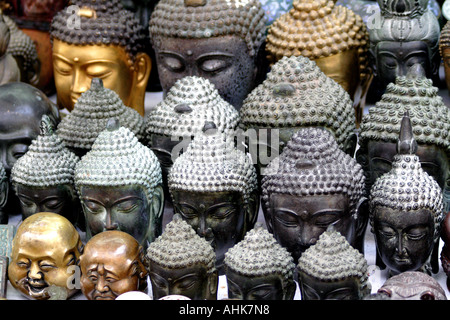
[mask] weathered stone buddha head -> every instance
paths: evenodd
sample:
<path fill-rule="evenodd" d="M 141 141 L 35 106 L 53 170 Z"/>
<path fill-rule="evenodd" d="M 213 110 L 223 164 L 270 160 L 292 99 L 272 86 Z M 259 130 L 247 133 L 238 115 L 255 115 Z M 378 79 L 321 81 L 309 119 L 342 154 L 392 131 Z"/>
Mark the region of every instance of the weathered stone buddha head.
<path fill-rule="evenodd" d="M 90 149 L 98 136 L 106 127 L 109 120 L 115 118 L 119 120 L 120 124 L 133 132 L 139 140 L 143 140 L 144 128 L 144 119 L 136 110 L 126 107 L 118 94 L 112 90 L 104 87 L 102 78 L 93 78 L 89 89 L 81 95 L 72 111 L 62 119 L 57 129 L 57 133 L 63 140 L 67 147 L 80 157 L 86 154 Z"/>
<path fill-rule="evenodd" d="M 426 78 L 422 68 L 417 64 L 411 68 L 407 76 L 397 77 L 395 82 L 388 85 L 380 101 L 375 104 L 363 118 L 359 139 L 360 148 L 357 152 L 356 160 L 363 166 L 366 177 L 366 191 L 368 192 L 376 179 L 385 173 L 389 172 L 392 167 L 392 161 L 397 152 L 396 147 L 399 135 L 401 122 L 405 112 L 408 111 L 415 140 L 417 141 L 417 149 L 416 153 L 423 169 L 431 176 L 435 178 L 444 193 L 444 209 L 448 212 L 450 208 L 450 110 L 444 103 L 442 98 L 438 94 L 438 88 L 433 86 L 432 80 Z"/>
<path fill-rule="evenodd" d="M 306 249 L 315 243 L 331 223 L 342 235 L 346 237 L 350 244 L 362 251 L 362 241 L 368 220 L 368 214 L 366 210 L 366 201 L 364 190 L 364 175 L 361 166 L 352 158 L 339 149 L 338 145 L 329 131 L 319 128 L 302 128 L 296 132 L 279 157 L 273 160 L 267 169 L 268 173 L 262 180 L 262 204 L 267 226 L 279 243 L 286 248 L 293 255 L 295 263 Z"/>
<path fill-rule="evenodd" d="M 346 7 L 335 5 L 333 1 L 323 0 L 295 0 L 292 9 L 275 20 L 268 30 L 266 49 L 269 61 L 273 64 L 286 56 L 304 56 L 314 61 L 327 76 L 333 79 L 343 87 L 349 94 L 354 104 L 357 123 L 359 124 L 365 104 L 365 100 L 372 78 L 372 72 L 369 67 L 368 55 L 369 43 L 369 34 L 361 17 Z"/>
<path fill-rule="evenodd" d="M 373 59 L 372 66 L 374 74 L 383 89 L 390 83 L 395 81 L 396 77 L 401 76 L 406 76 L 410 67 L 414 64 L 418 63 L 422 65 L 427 78 L 431 78 L 438 73 L 440 63 L 439 46 L 440 27 L 437 17 L 428 9 L 428 0 L 409 1 L 405 0 L 377 0 L 381 11 L 379 27 L 369 28 L 370 44 L 370 53 Z"/>
<path fill-rule="evenodd" d="M 81 278 L 81 290 L 88 300 L 113 300 L 125 292 L 144 290 L 147 286 L 147 272 L 144 262 L 144 251 L 142 246 L 129 234 L 121 231 L 113 230 L 115 231 L 105 231 L 97 234 L 88 241 L 80 258 Z"/>
<path fill-rule="evenodd" d="M 142 28 L 132 12 L 125 10 L 119 0 L 72 0 L 71 5 L 76 6 L 77 10 L 72 10 L 68 7 L 58 12 L 53 18 L 50 29 L 52 43 L 54 75 L 58 106 L 71 111 L 80 95 L 88 89 L 93 78 L 101 78 L 106 87 L 116 92 L 125 105 L 134 109 L 144 116 L 144 106 L 145 92 L 151 68 L 151 59 L 142 49 L 145 36 Z"/>
<path fill-rule="evenodd" d="M 450 90 L 450 23 L 448 22 L 447 22 L 442 29 L 440 34 L 439 47 L 440 55 L 443 61 L 445 77 L 446 85 L 448 90 Z"/>
<path fill-rule="evenodd" d="M 161 0 L 155 7 L 149 23 L 150 37 L 155 52 L 160 82 L 165 94 L 174 85 L 176 81 L 187 76 L 198 76 L 208 79 L 215 85 L 223 99 L 239 110 L 245 97 L 256 85 L 259 65 L 262 64 L 258 55 L 263 46 L 265 35 L 265 15 L 259 0 L 231 0 L 227 1 L 219 0 Z"/>
<path fill-rule="evenodd" d="M 67 149 L 59 136 L 54 131 L 54 126 L 47 115 L 43 115 L 40 134 L 31 144 L 27 152 L 15 162 L 11 172 L 11 178 L 15 193 L 19 199 L 22 211 L 22 218 L 24 219 L 33 214 L 40 212 L 52 212 L 60 214 L 66 217 L 73 224 L 77 223 L 81 212 L 80 202 L 75 188 L 74 181 L 75 166 L 79 159 L 76 155 Z"/>
<path fill-rule="evenodd" d="M 370 221 L 375 240 L 378 255 L 381 260 L 388 268 L 391 274 L 397 274 L 407 271 L 424 271 L 431 273 L 430 264 L 431 254 L 438 243 L 440 235 L 440 226 L 444 216 L 442 190 L 434 179 L 421 168 L 419 157 L 415 154 L 417 149 L 417 143 L 414 138 L 410 121 L 407 112 L 402 120 L 402 126 L 397 146 L 397 154 L 394 158 L 391 170 L 377 179 L 371 189 L 370 196 Z"/>
<path fill-rule="evenodd" d="M 195 230 L 178 215 L 176 213 L 172 220 L 166 225 L 163 234 L 148 246 L 146 257 L 148 265 L 149 276 L 151 281 L 154 301 L 166 296 L 174 295 L 187 297 L 193 300 L 216 300 L 218 287 L 218 274 L 215 265 L 215 253 L 208 241 L 196 234 Z"/>
<path fill-rule="evenodd" d="M 147 242 L 151 242 L 161 233 L 162 225 L 162 215 L 164 208 L 164 196 L 162 188 L 161 170 L 158 160 L 151 150 L 140 143 L 134 134 L 128 129 L 120 125 L 116 119 L 111 119 L 108 123 L 107 128 L 99 134 L 90 151 L 77 163 L 75 171 L 75 184 L 80 198 L 86 221 L 86 236 L 88 240 L 93 236 L 103 231 L 110 230 L 117 230 L 129 233 L 146 249 Z"/>
<path fill-rule="evenodd" d="M 16 61 L 12 55 L 8 52 L 8 48 L 10 43 L 11 37 L 11 33 L 7 24 L 6 23 L 2 14 L 0 14 L 0 84 L 3 84 L 13 82 L 20 81 L 21 79 L 20 69 Z"/>
<path fill-rule="evenodd" d="M 247 232 L 244 239 L 228 250 L 225 255 L 224 265 L 228 288 L 228 295 L 229 299 L 249 300 L 292 300 L 295 294 L 296 286 L 294 279 L 294 275 L 295 265 L 292 257 L 288 251 L 280 245 L 268 231 L 261 225 L 257 225 L 255 228 Z"/>
<path fill-rule="evenodd" d="M 261 173 L 271 160 L 278 156 L 291 138 L 295 131 L 303 127 L 322 127 L 332 132 L 341 149 L 353 156 L 356 147 L 355 116 L 349 94 L 338 84 L 322 72 L 315 62 L 305 57 L 292 56 L 283 58 L 273 65 L 264 82 L 255 88 L 246 98 L 240 112 L 241 121 L 240 126 L 249 132 L 255 131 L 256 138 L 249 134 L 249 146 L 252 156 L 257 155 L 257 159 L 252 159 L 258 166 Z"/>
<path fill-rule="evenodd" d="M 72 224 L 64 217 L 55 213 L 41 212 L 33 215 L 24 220 L 18 228 L 13 241 L 11 259 L 8 270 L 8 275 L 11 285 L 23 294 L 31 299 L 44 300 L 49 299 L 49 289 L 53 286 L 65 289 L 69 298 L 77 292 L 76 286 L 72 284 L 70 279 L 74 274 L 78 258 L 82 252 L 83 246 L 78 233 Z"/>
<path fill-rule="evenodd" d="M 213 247 L 217 255 L 216 268 L 222 273 L 224 254 L 231 247 L 243 239 L 245 233 L 253 227 L 258 216 L 259 200 L 256 171 L 248 155 L 239 149 L 235 148 L 233 137 L 222 133 L 197 135 L 183 154 L 178 157 L 169 173 L 168 180 L 169 191 L 172 197 L 174 212 L 180 214 L 182 218 L 188 222 L 200 236 L 205 238 Z"/>
<path fill-rule="evenodd" d="M 407 271 L 391 277 L 378 289 L 378 294 L 388 296 L 390 300 L 447 300 L 445 292 L 438 282 L 431 276 L 419 271 Z"/>
<path fill-rule="evenodd" d="M 297 266 L 298 274 L 298 280 L 302 300 L 362 300 L 364 296 L 370 293 L 371 287 L 367 274 L 368 265 L 364 255 L 350 245 L 345 238 L 337 231 L 330 227 L 330 229 L 321 234 L 316 244 L 307 249 L 300 258 Z"/>

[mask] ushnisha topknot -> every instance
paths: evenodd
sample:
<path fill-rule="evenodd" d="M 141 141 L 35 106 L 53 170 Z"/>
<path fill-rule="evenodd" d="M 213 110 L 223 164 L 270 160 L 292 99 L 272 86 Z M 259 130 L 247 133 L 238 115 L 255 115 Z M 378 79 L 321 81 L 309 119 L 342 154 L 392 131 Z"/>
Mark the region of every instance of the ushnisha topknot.
<path fill-rule="evenodd" d="M 15 163 L 11 171 L 11 178 L 13 185 L 20 184 L 32 187 L 54 187 L 60 185 L 74 185 L 74 179 L 75 167 L 80 159 L 74 153 L 67 149 L 61 138 L 54 132 L 54 128 L 52 122 L 48 116 L 44 115 L 41 122 L 40 133 L 36 139 L 32 141 L 27 152 L 20 158 Z"/>
<path fill-rule="evenodd" d="M 159 0 L 154 9 L 149 24 L 150 38 L 155 46 L 165 38 L 207 38 L 230 35 L 239 37 L 246 42 L 250 56 L 256 56 L 257 53 L 265 38 L 266 24 L 266 16 L 259 0 Z"/>
<path fill-rule="evenodd" d="M 205 122 L 213 122 L 219 132 L 226 132 L 231 133 L 237 128 L 239 120 L 239 113 L 234 107 L 223 99 L 214 85 L 207 79 L 195 76 L 189 76 L 176 81 L 167 94 L 163 101 L 157 104 L 155 108 L 151 110 L 145 119 L 145 131 L 148 139 L 150 134 L 155 134 L 178 137 L 191 137 L 204 131 Z"/>
<path fill-rule="evenodd" d="M 234 144 L 233 136 L 218 132 L 213 133 L 207 132 L 196 136 L 188 146 L 185 152 L 176 159 L 168 175 L 168 183 L 171 194 L 176 190 L 203 192 L 238 191 L 242 194 L 245 203 L 250 199 L 250 195 L 257 187 L 257 179 L 256 170 L 249 156 L 241 150 L 237 149 Z"/>
<path fill-rule="evenodd" d="M 283 58 L 273 65 L 271 71 L 267 74 L 267 78 L 246 97 L 240 110 L 241 124 L 246 129 L 254 127 L 265 127 L 274 128 L 315 126 L 328 128 L 333 132 L 339 145 L 343 147 L 345 141 L 349 135 L 353 134 L 356 127 L 356 119 L 352 101 L 348 93 L 337 83 L 323 73 L 313 60 L 301 56 L 297 57 L 292 56 Z"/>
<path fill-rule="evenodd" d="M 135 135 L 128 128 L 122 127 L 117 119 L 110 119 L 106 128 L 98 136 L 90 151 L 77 163 L 75 171 L 75 183 L 76 187 L 80 192 L 80 187 L 85 186 L 105 187 L 116 186 L 131 186 L 135 185 L 142 186 L 146 193 L 148 201 L 152 200 L 154 191 L 157 186 L 162 183 L 162 175 L 160 165 L 158 159 L 150 149 L 139 142 Z"/>
<path fill-rule="evenodd" d="M 351 210 L 350 215 L 355 213 L 357 203 L 365 194 L 365 181 L 363 169 L 354 159 L 339 148 L 331 133 L 324 129 L 311 127 L 298 129 L 280 155 L 269 163 L 266 173 L 262 180 L 262 200 L 268 212 L 270 212 L 270 194 L 275 193 L 291 194 L 295 196 L 345 194 L 349 197 Z"/>
<path fill-rule="evenodd" d="M 200 237 L 191 226 L 187 222 L 183 220 L 179 214 L 175 214 L 172 220 L 167 224 L 163 233 L 150 244 L 147 250 L 146 257 L 149 264 L 156 263 L 164 268 L 175 269 L 179 269 L 196 265 L 203 265 L 207 269 L 207 273 L 211 273 L 216 270 L 215 266 L 216 256 L 213 247 L 207 242 L 205 238 Z"/>
<path fill-rule="evenodd" d="M 292 281 L 295 268 L 295 264 L 293 258 L 287 250 L 279 244 L 275 239 L 259 222 L 255 227 L 246 233 L 245 238 L 229 249 L 225 254 L 224 264 L 226 269 L 229 269 L 239 274 L 250 277 L 259 277 L 276 274 L 281 276 L 284 283 Z"/>
<path fill-rule="evenodd" d="M 368 264 L 363 254 L 349 244 L 345 237 L 338 232 L 332 226 L 320 235 L 316 243 L 310 247 L 303 253 L 299 259 L 297 267 L 299 271 L 303 272 L 310 276 L 325 282 L 332 282 L 354 277 L 360 280 L 361 286 L 361 292 L 370 291 L 371 286 L 368 280 L 368 273 L 367 275 Z"/>
<path fill-rule="evenodd" d="M 107 124 L 110 119 L 117 118 L 122 126 L 126 127 L 132 131 L 139 139 L 143 139 L 144 127 L 144 118 L 135 110 L 124 105 L 117 93 L 110 89 L 104 87 L 101 79 L 93 77 L 90 88 L 86 92 L 82 93 L 71 112 L 62 119 L 57 129 L 57 134 L 64 140 L 65 144 L 69 147 L 89 150 L 99 134 L 105 129 Z"/>
<path fill-rule="evenodd" d="M 50 35 L 52 40 L 57 39 L 66 43 L 77 45 L 113 45 L 123 47 L 130 55 L 131 61 L 134 61 L 136 54 L 142 50 L 145 37 L 144 31 L 138 20 L 131 11 L 125 10 L 122 5 L 120 0 L 71 0 L 68 7 L 58 12 L 53 18 L 50 29 Z M 77 6 L 78 11 L 70 10 L 69 6 Z M 75 26 L 76 21 L 75 17 L 79 19 L 79 27 Z"/>
<path fill-rule="evenodd" d="M 439 47 L 441 57 L 443 57 L 443 50 L 446 48 L 450 47 L 450 23 L 448 20 L 447 22 L 442 29 L 440 34 Z"/>

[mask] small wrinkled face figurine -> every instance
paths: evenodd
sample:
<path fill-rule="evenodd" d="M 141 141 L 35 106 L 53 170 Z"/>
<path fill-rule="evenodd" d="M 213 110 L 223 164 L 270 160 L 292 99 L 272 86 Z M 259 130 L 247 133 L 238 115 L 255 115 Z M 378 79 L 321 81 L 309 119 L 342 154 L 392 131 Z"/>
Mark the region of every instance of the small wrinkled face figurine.
<path fill-rule="evenodd" d="M 144 253 L 143 248 L 130 234 L 120 231 L 115 230 L 113 231 L 104 231 L 94 236 L 88 241 L 80 258 L 81 278 L 81 290 L 86 297 L 90 300 L 114 300 L 120 295 L 126 292 L 133 291 L 144 290 L 147 286 L 147 271 L 144 264 Z"/>
<path fill-rule="evenodd" d="M 331 224 L 346 237 L 350 244 L 363 251 L 363 239 L 368 220 L 367 203 L 364 193 L 364 176 L 361 166 L 352 158 L 339 149 L 337 144 L 329 131 L 319 128 L 302 128 L 296 132 L 280 156 L 272 161 L 267 169 L 267 174 L 262 180 L 262 203 L 264 210 L 266 224 L 278 242 L 292 254 L 296 263 L 305 250 L 316 242 L 319 237 Z"/>
<path fill-rule="evenodd" d="M 406 76 L 410 67 L 416 63 L 421 64 L 426 74 L 426 78 L 433 78 L 439 70 L 440 60 L 438 44 L 439 44 L 440 28 L 438 20 L 434 13 L 428 8 L 428 0 L 413 1 L 401 0 L 377 0 L 381 11 L 379 27 L 369 29 L 370 43 L 370 53 L 373 58 L 373 66 L 374 74 L 384 91 L 388 84 L 395 81 L 396 77 L 401 76 Z"/>
<path fill-rule="evenodd" d="M 8 270 L 8 275 L 11 285 L 29 298 L 39 300 L 45 300 L 50 298 L 48 290 L 53 286 L 64 288 L 67 292 L 67 297 L 70 297 L 78 291 L 75 286 L 68 286 L 71 281 L 70 277 L 75 273 L 69 269 L 75 267 L 82 251 L 83 245 L 81 241 L 80 236 L 74 227 L 67 219 L 60 215 L 55 213 L 42 212 L 32 215 L 23 221 L 18 228 L 15 236 L 13 242 L 10 264 Z"/>
<path fill-rule="evenodd" d="M 235 147 L 233 137 L 222 133 L 197 135 L 183 154 L 178 157 L 169 173 L 168 179 L 169 189 L 173 202 L 174 212 L 180 214 L 182 218 L 188 222 L 200 236 L 205 238 L 214 248 L 217 258 L 216 266 L 220 273 L 224 273 L 222 267 L 225 252 L 243 238 L 246 232 L 253 227 L 257 218 L 259 207 L 259 198 L 256 171 L 247 154 Z"/>
<path fill-rule="evenodd" d="M 350 245 L 343 236 L 331 226 L 328 230 L 321 234 L 316 244 L 307 249 L 300 258 L 297 265 L 298 275 L 298 281 L 301 293 L 301 300 L 360 300 L 371 292 L 371 286 L 368 280 L 367 271 L 368 266 L 364 255 Z"/>
<path fill-rule="evenodd" d="M 152 286 L 153 298 L 155 300 L 168 296 L 184 296 L 193 300 L 216 300 L 218 287 L 218 273 L 215 267 L 215 254 L 213 249 L 209 243 L 203 238 L 197 235 L 193 228 L 180 217 L 179 215 L 175 214 L 172 220 L 166 226 L 162 235 L 149 245 L 146 256 L 147 260 L 149 274 Z"/>
<path fill-rule="evenodd" d="M 419 271 L 407 271 L 391 277 L 378 289 L 377 293 L 380 295 L 387 296 L 391 300 L 447 300 L 445 292 L 438 282 L 431 276 Z"/>
<path fill-rule="evenodd" d="M 71 2 L 78 10 L 70 10 L 70 7 L 63 9 L 54 16 L 50 30 L 52 44 L 55 85 L 57 93 L 57 100 L 59 107 L 71 111 L 80 95 L 90 88 L 91 78 L 101 78 L 106 87 L 116 92 L 125 105 L 134 109 L 144 116 L 144 107 L 145 91 L 151 69 L 151 59 L 146 53 L 142 52 L 142 43 L 145 38 L 142 28 L 132 12 L 124 10 L 119 0 L 76 0 Z"/>
<path fill-rule="evenodd" d="M 240 111 L 241 122 L 240 127 L 248 132 L 250 153 L 257 156 L 253 160 L 257 165 L 261 175 L 264 175 L 264 170 L 271 160 L 278 156 L 296 131 L 303 127 L 322 127 L 332 132 L 341 149 L 353 156 L 356 147 L 355 116 L 349 94 L 338 84 L 322 72 L 313 60 L 301 56 L 297 57 L 292 56 L 283 58 L 273 65 L 265 80 L 248 95 Z"/>
<path fill-rule="evenodd" d="M 369 67 L 368 59 L 369 37 L 366 26 L 361 17 L 346 7 L 335 5 L 333 1 L 321 0 L 297 0 L 292 2 L 293 8 L 275 20 L 268 30 L 266 49 L 269 61 L 273 64 L 286 56 L 303 56 L 315 61 L 323 72 L 342 86 L 349 94 L 354 103 L 357 122 L 359 125 L 365 104 L 365 99 L 372 80 L 372 72 Z"/>
<path fill-rule="evenodd" d="M 294 296 L 296 288 L 294 280 L 294 275 L 295 265 L 292 257 L 286 249 L 280 246 L 271 234 L 261 225 L 257 225 L 254 229 L 248 231 L 244 239 L 227 251 L 224 262 L 228 289 L 228 299 L 251 300 L 292 300 Z"/>
<path fill-rule="evenodd" d="M 164 92 L 167 93 L 177 80 L 187 76 L 196 76 L 208 79 L 215 85 L 223 99 L 239 110 L 244 99 L 256 84 L 259 64 L 258 55 L 265 38 L 265 14 L 258 0 L 241 1 L 237 0 L 161 0 L 155 7 L 149 23 L 150 37 L 156 56 L 159 78 Z"/>
<path fill-rule="evenodd" d="M 430 272 L 429 260 L 434 247 L 438 245 L 440 233 L 440 226 L 444 216 L 442 191 L 436 181 L 422 169 L 419 159 L 415 153 L 417 149 L 417 144 L 414 138 L 410 121 L 407 112 L 402 120 L 402 126 L 397 147 L 398 152 L 394 159 L 391 170 L 377 179 L 370 192 L 370 220 L 378 254 L 382 261 L 389 269 L 392 275 L 407 271 L 421 271 Z"/>
<path fill-rule="evenodd" d="M 11 178 L 15 192 L 20 201 L 22 212 L 22 218 L 25 219 L 31 215 L 40 212 L 52 212 L 60 214 L 64 216 L 75 225 L 78 220 L 81 209 L 74 183 L 74 178 L 75 166 L 79 159 L 76 155 L 67 149 L 61 139 L 55 134 L 53 125 L 48 116 L 44 115 L 41 124 L 41 130 L 40 134 L 31 144 L 28 150 L 23 157 L 19 158 L 14 165 L 11 172 Z"/>
<path fill-rule="evenodd" d="M 75 171 L 75 184 L 80 198 L 86 221 L 86 235 L 88 239 L 100 232 L 108 230 L 117 230 L 129 233 L 145 248 L 161 233 L 162 225 L 162 215 L 164 208 L 164 196 L 161 184 L 162 184 L 161 171 L 158 160 L 151 150 L 140 143 L 136 137 L 129 129 L 122 127 L 116 119 L 111 119 L 108 123 L 106 129 L 99 134 L 90 151 L 77 163 Z"/>

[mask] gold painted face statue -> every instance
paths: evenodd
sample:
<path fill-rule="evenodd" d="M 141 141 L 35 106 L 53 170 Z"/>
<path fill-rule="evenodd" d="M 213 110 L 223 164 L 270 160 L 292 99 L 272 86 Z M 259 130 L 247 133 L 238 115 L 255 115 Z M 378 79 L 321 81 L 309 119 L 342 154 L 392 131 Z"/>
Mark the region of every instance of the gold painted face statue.
<path fill-rule="evenodd" d="M 448 21 L 445 26 L 442 29 L 440 36 L 439 45 L 439 49 L 441 57 L 443 61 L 445 74 L 445 78 L 447 89 L 450 90 L 450 24 Z"/>
<path fill-rule="evenodd" d="M 89 88 L 92 78 L 101 78 L 106 88 L 113 90 L 119 95 L 124 104 L 136 110 L 144 117 L 144 106 L 145 92 L 151 69 L 151 58 L 145 53 L 140 51 L 144 37 L 141 27 L 131 12 L 124 10 L 118 0 L 108 1 L 78 0 L 73 3 L 81 9 L 75 14 L 78 18 L 82 29 L 75 26 L 69 27 L 67 22 L 70 17 L 65 8 L 54 17 L 51 28 L 54 74 L 58 106 L 71 111 L 80 95 Z"/>

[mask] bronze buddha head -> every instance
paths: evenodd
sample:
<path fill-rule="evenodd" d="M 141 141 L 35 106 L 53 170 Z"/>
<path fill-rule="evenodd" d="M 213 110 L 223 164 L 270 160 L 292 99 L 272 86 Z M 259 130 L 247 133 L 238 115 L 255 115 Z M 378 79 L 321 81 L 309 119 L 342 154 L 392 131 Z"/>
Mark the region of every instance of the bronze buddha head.
<path fill-rule="evenodd" d="M 162 215 L 164 208 L 164 198 L 160 166 L 156 157 L 150 149 L 141 144 L 132 132 L 118 123 L 117 119 L 111 119 L 108 123 L 106 129 L 99 134 L 91 149 L 77 164 L 75 170 L 75 183 L 85 216 L 86 226 L 86 236 L 88 240 L 96 234 L 108 230 L 117 230 L 129 233 L 145 248 L 161 233 L 162 225 Z"/>
<path fill-rule="evenodd" d="M 125 105 L 134 109 L 142 116 L 144 116 L 144 106 L 145 92 L 151 69 L 151 60 L 147 53 L 143 52 L 143 43 L 145 36 L 142 27 L 132 12 L 125 10 L 119 0 L 72 0 L 71 5 L 76 7 L 75 13 L 68 7 L 58 12 L 53 18 L 50 29 L 52 45 L 55 85 L 57 94 L 57 100 L 59 107 L 71 111 L 80 95 L 90 88 L 92 78 L 101 78 L 106 87 L 116 92 Z"/>
<path fill-rule="evenodd" d="M 177 80 L 187 76 L 196 76 L 208 79 L 215 85 L 223 99 L 239 110 L 245 97 L 255 86 L 260 65 L 259 54 L 264 42 L 266 29 L 264 12 L 258 0 L 241 1 L 237 0 L 163 0 L 158 2 L 154 9 L 149 23 L 150 37 L 155 52 L 159 77 L 163 91 L 167 93 Z"/>
<path fill-rule="evenodd" d="M 440 55 L 443 61 L 445 77 L 446 85 L 448 90 L 450 90 L 450 23 L 448 22 L 447 22 L 442 29 L 440 34 L 439 45 L 439 49 Z"/>
<path fill-rule="evenodd" d="M 258 225 L 246 233 L 244 239 L 228 250 L 225 254 L 224 264 L 228 288 L 228 299 L 251 300 L 292 300 L 295 294 L 296 286 L 294 279 L 295 264 L 292 257 L 289 252 L 278 243 L 273 236 L 262 225 Z"/>
<path fill-rule="evenodd" d="M 149 276 L 152 284 L 153 298 L 156 300 L 167 296 L 176 295 L 181 295 L 193 300 L 216 300 L 218 287 L 218 274 L 215 265 L 216 256 L 213 249 L 206 239 L 199 236 L 192 227 L 179 216 L 175 214 L 172 220 L 166 226 L 163 233 L 149 245 L 146 256 L 148 267 Z"/>
<path fill-rule="evenodd" d="M 120 295 L 126 292 L 133 291 L 145 290 L 147 286 L 147 271 L 145 265 L 144 251 L 142 246 L 137 242 L 135 238 L 124 232 L 115 230 L 113 231 L 105 231 L 97 234 L 88 241 L 80 258 L 81 278 L 81 290 L 88 300 L 114 300 Z"/>
<path fill-rule="evenodd" d="M 364 190 L 364 175 L 361 166 L 351 157 L 339 149 L 338 145 L 330 132 L 320 128 L 301 128 L 296 132 L 279 157 L 273 160 L 267 168 L 267 174 L 262 180 L 262 204 L 266 223 L 269 230 L 281 245 L 285 247 L 293 255 L 295 263 L 306 249 L 316 242 L 321 234 L 332 224 L 345 237 L 351 245 L 363 251 L 363 239 L 368 220 L 367 203 Z"/>

